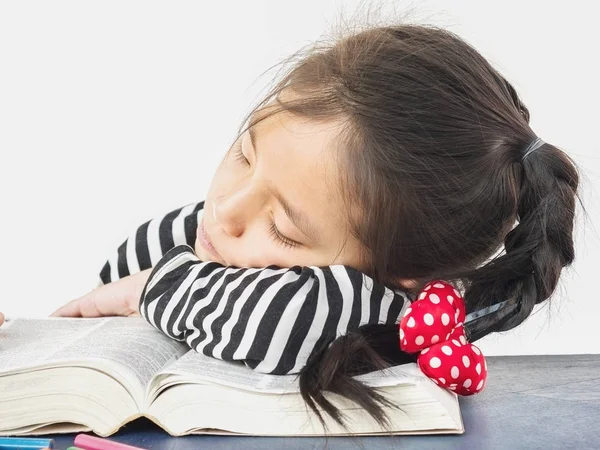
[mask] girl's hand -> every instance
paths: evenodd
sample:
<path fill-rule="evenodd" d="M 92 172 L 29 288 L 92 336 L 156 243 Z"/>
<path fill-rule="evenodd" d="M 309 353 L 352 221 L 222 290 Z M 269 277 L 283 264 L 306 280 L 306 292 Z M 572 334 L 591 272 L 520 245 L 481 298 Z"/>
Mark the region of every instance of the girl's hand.
<path fill-rule="evenodd" d="M 81 297 L 71 301 L 51 314 L 51 316 L 58 317 L 85 317 L 118 316 L 128 316 L 139 315 L 139 303 L 142 291 L 150 275 L 152 268 L 151 268 L 99 287 Z"/>
<path fill-rule="evenodd" d="M 1 327 L 4 322 L 5 318 L 2 312 L 0 312 L 0 325 Z"/>

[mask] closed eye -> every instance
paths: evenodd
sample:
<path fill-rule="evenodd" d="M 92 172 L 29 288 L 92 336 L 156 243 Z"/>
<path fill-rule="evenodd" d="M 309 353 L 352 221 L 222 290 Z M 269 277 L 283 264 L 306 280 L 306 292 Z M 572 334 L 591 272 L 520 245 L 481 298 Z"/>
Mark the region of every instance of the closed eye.
<path fill-rule="evenodd" d="M 271 221 L 271 225 L 269 229 L 269 233 L 273 240 L 285 248 L 294 248 L 299 246 L 303 244 L 298 242 L 283 235 L 278 229 L 274 221 Z M 245 156 L 242 150 L 242 144 L 241 139 L 239 143 L 236 147 L 235 155 L 235 160 L 244 165 L 245 166 L 250 167 L 251 165 L 249 161 Z"/>
<path fill-rule="evenodd" d="M 235 147 L 237 147 L 235 153 L 235 160 L 247 166 L 250 166 L 250 162 L 248 160 L 245 156 L 242 150 L 242 143 L 241 138 L 239 144 Z"/>
<path fill-rule="evenodd" d="M 279 232 L 276 226 L 275 222 L 271 222 L 271 226 L 269 232 L 271 236 L 276 242 L 280 244 L 286 248 L 294 248 L 300 246 L 301 244 L 293 240 L 286 237 Z"/>

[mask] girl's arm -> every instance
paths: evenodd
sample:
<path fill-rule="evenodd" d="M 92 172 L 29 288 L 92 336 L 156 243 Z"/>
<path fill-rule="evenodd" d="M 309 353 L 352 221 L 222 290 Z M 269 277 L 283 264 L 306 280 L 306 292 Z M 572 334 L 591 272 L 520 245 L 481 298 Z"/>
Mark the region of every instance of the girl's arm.
<path fill-rule="evenodd" d="M 137 227 L 125 241 L 109 256 L 100 273 L 98 287 L 125 277 L 153 267 L 167 251 L 178 245 L 186 244 L 193 247 L 196 237 L 196 231 L 199 217 L 203 211 L 204 201 L 192 203 L 174 210 L 164 215 L 148 221 Z"/>
<path fill-rule="evenodd" d="M 125 316 L 138 314 L 138 307 L 140 294 L 154 264 L 160 260 L 167 251 L 178 245 L 186 244 L 193 246 L 196 238 L 196 228 L 204 206 L 204 201 L 183 206 L 164 215 L 148 221 L 136 228 L 132 234 L 109 256 L 100 273 L 99 281 L 95 289 L 84 295 L 67 303 L 51 315 L 55 316 L 84 317 L 94 317 L 110 315 L 121 315 Z"/>
<path fill-rule="evenodd" d="M 279 374 L 296 373 L 303 367 L 313 351 L 329 344 L 334 338 L 365 324 L 398 323 L 410 301 L 403 292 L 391 290 L 358 271 L 343 265 L 280 268 L 274 265 L 263 268 L 240 268 L 222 265 L 213 261 L 201 261 L 189 245 L 179 245 L 168 251 L 152 270 L 140 296 L 139 312 L 152 325 L 173 339 L 187 342 L 196 351 L 224 360 L 243 362 L 259 372 Z"/>
<path fill-rule="evenodd" d="M 300 370 L 314 351 L 337 337 L 368 323 L 397 323 L 409 301 L 403 292 L 395 291 L 376 283 L 369 277 L 349 267 L 340 265 L 281 268 L 274 266 L 263 268 L 247 268 L 227 267 L 213 261 L 201 261 L 193 251 L 197 221 L 203 206 L 203 201 L 174 211 L 161 218 L 152 220 L 140 226 L 106 263 L 101 275 L 102 286 L 62 307 L 53 315 L 93 317 L 109 315 L 131 315 L 141 313 L 153 326 L 174 339 L 185 341 L 195 350 L 225 360 L 243 362 L 258 371 L 277 374 L 294 373 Z"/>

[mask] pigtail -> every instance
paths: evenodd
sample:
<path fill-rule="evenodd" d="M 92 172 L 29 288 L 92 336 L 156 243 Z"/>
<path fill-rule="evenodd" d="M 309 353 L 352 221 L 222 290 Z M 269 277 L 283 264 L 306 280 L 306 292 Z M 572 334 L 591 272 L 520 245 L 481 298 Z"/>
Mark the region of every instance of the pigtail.
<path fill-rule="evenodd" d="M 479 310 L 506 300 L 506 305 L 494 314 L 489 314 L 467 326 L 471 339 L 476 340 L 491 332 L 509 330 L 523 322 L 531 313 L 535 305 L 549 299 L 557 286 L 562 269 L 570 265 L 574 258 L 573 231 L 578 182 L 578 175 L 575 165 L 565 153 L 547 142 L 516 165 L 521 167 L 520 189 L 517 205 L 517 225 L 506 236 L 504 241 L 505 253 L 471 272 L 458 275 L 466 281 L 465 301 L 469 311 Z"/>
<path fill-rule="evenodd" d="M 384 428 L 389 427 L 389 422 L 383 410 L 384 407 L 396 407 L 375 390 L 352 377 L 392 366 L 416 361 L 416 356 L 402 352 L 399 347 L 397 325 L 365 325 L 336 339 L 329 345 L 314 353 L 300 373 L 299 382 L 302 397 L 318 418 L 325 429 L 327 428 L 319 407 L 339 424 L 345 426 L 345 415 L 324 396 L 324 391 L 329 391 L 351 400 L 366 411 Z"/>

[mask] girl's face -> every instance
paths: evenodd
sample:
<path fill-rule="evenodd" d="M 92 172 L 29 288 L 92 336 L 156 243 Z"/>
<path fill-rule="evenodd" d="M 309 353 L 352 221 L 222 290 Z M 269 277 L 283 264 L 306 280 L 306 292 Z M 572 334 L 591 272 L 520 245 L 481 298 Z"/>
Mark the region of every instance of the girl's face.
<path fill-rule="evenodd" d="M 214 175 L 205 201 L 203 219 L 199 226 L 195 249 L 199 259 L 216 261 L 224 265 L 242 267 L 265 267 L 273 264 L 281 267 L 343 264 L 362 270 L 359 266 L 361 247 L 358 242 L 347 230 L 347 214 L 343 208 L 341 187 L 338 179 L 339 167 L 335 160 L 334 140 L 340 125 L 333 122 L 321 123 L 298 117 L 286 112 L 279 112 L 255 125 L 251 131 L 246 131 L 232 147 Z M 201 226 L 218 254 L 206 250 L 199 239 Z"/>

